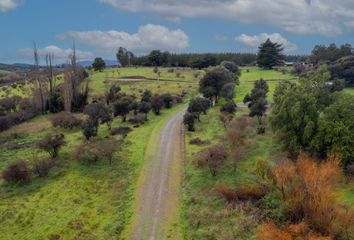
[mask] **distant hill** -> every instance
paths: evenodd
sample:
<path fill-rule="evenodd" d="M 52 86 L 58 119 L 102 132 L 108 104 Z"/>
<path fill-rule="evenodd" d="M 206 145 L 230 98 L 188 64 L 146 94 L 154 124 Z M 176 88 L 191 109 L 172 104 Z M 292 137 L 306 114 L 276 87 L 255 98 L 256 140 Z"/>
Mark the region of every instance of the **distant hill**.
<path fill-rule="evenodd" d="M 0 63 L 0 70 L 11 72 L 21 72 L 26 71 L 30 69 L 32 65 L 28 64 L 17 63 L 11 64 L 6 64 Z"/>

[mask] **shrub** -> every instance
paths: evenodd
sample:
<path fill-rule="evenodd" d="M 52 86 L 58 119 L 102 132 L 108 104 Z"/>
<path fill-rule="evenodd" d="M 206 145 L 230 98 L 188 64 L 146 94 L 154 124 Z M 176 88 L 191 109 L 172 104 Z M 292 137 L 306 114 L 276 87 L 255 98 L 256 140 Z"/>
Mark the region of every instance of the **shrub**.
<path fill-rule="evenodd" d="M 169 93 L 161 95 L 162 100 L 164 104 L 164 107 L 168 109 L 172 107 L 174 99 L 174 97 L 170 94 Z"/>
<path fill-rule="evenodd" d="M 191 132 L 195 131 L 195 124 L 196 114 L 192 113 L 188 113 L 188 112 L 184 115 L 183 122 L 185 126 L 186 124 L 188 131 L 193 131 Z"/>
<path fill-rule="evenodd" d="M 64 146 L 66 143 L 64 139 L 64 134 L 47 134 L 46 136 L 37 142 L 37 147 L 47 152 L 53 160 L 55 158 L 58 156 L 58 152 L 62 146 Z"/>
<path fill-rule="evenodd" d="M 151 107 L 153 111 L 156 115 L 159 115 L 162 107 L 163 107 L 164 103 L 164 102 L 160 95 L 157 94 L 155 95 L 151 98 Z"/>
<path fill-rule="evenodd" d="M 215 186 L 215 188 L 216 192 L 222 195 L 228 203 L 232 203 L 233 202 L 237 199 L 236 192 L 231 188 L 222 183 L 220 183 L 218 182 Z"/>
<path fill-rule="evenodd" d="M 13 162 L 5 168 L 6 169 L 2 172 L 2 176 L 5 181 L 11 183 L 22 183 L 26 182 L 30 180 L 30 171 L 28 167 L 26 162 L 22 160 L 18 160 L 14 162 Z"/>
<path fill-rule="evenodd" d="M 134 125 L 140 125 L 144 124 L 147 120 L 146 119 L 146 114 L 140 113 L 136 115 L 135 114 L 131 120 L 130 118 L 130 122 Z"/>
<path fill-rule="evenodd" d="M 227 112 L 221 112 L 219 115 L 219 119 L 223 124 L 224 128 L 226 128 L 228 123 L 233 119 L 234 115 Z"/>
<path fill-rule="evenodd" d="M 40 177 L 44 177 L 48 175 L 51 168 L 53 168 L 55 164 L 54 164 L 52 160 L 48 159 L 38 159 L 40 160 L 36 160 L 33 165 L 33 170 L 32 168 L 33 173 L 39 176 Z"/>
<path fill-rule="evenodd" d="M 88 140 L 92 137 L 98 136 L 97 135 L 98 129 L 98 125 L 92 119 L 88 118 L 82 123 L 81 127 L 84 135 L 86 139 L 87 140 Z"/>
<path fill-rule="evenodd" d="M 104 158 L 108 160 L 110 165 L 111 164 L 115 153 L 120 149 L 120 144 L 122 143 L 112 138 L 108 138 L 106 139 L 97 139 L 90 141 L 84 143 L 78 146 L 74 154 L 76 159 L 81 162 L 91 163 L 95 163 L 99 160 Z"/>
<path fill-rule="evenodd" d="M 189 143 L 193 145 L 199 145 L 210 144 L 210 141 L 204 141 L 199 138 L 193 138 L 195 139 L 191 139 Z"/>
<path fill-rule="evenodd" d="M 206 166 L 208 167 L 212 176 L 216 176 L 217 175 L 217 171 L 220 166 L 224 164 L 227 158 L 227 153 L 223 145 L 215 145 L 205 149 L 198 153 L 196 160 L 196 164 L 201 167 Z"/>
<path fill-rule="evenodd" d="M 55 127 L 59 127 L 67 129 L 73 129 L 74 127 L 78 127 L 82 124 L 82 120 L 76 117 L 72 114 L 67 112 L 62 112 L 55 115 L 51 118 L 52 125 Z"/>
<path fill-rule="evenodd" d="M 96 145 L 91 142 L 86 142 L 84 143 L 83 143 L 77 147 L 74 153 L 74 156 L 77 161 L 90 164 L 95 163 L 99 160 L 100 156 L 99 150 Z"/>
<path fill-rule="evenodd" d="M 276 192 L 272 191 L 268 193 L 260 200 L 259 206 L 262 210 L 262 211 L 265 215 L 265 217 L 279 224 L 283 224 L 285 222 L 286 218 L 287 208 L 286 204 L 282 201 L 280 196 Z"/>
<path fill-rule="evenodd" d="M 266 179 L 271 179 L 270 184 L 277 189 L 277 194 L 281 195 L 281 199 L 287 207 L 287 219 L 295 223 L 300 220 L 305 222 L 310 227 L 312 231 L 324 235 L 328 235 L 337 236 L 341 239 L 350 239 L 349 235 L 354 217 L 353 211 L 338 205 L 334 195 L 335 189 L 343 176 L 340 165 L 340 160 L 337 156 L 332 156 L 322 163 L 317 162 L 307 155 L 300 155 L 298 159 L 294 162 L 288 161 L 284 161 L 280 162 L 274 167 L 272 173 L 267 170 L 258 172 L 262 172 Z"/>
<path fill-rule="evenodd" d="M 295 224 L 288 224 L 283 227 L 284 228 L 280 228 L 273 222 L 268 222 L 270 223 L 263 224 L 258 230 L 256 234 L 256 239 L 259 240 L 267 240 L 271 239 L 284 240 L 301 239 L 318 240 L 333 240 L 334 238 L 327 236 L 325 236 L 314 233 L 306 223 L 302 222 Z"/>
<path fill-rule="evenodd" d="M 234 114 L 236 111 L 237 106 L 236 105 L 233 101 L 229 101 L 227 102 L 223 105 L 221 106 L 220 111 L 222 112 L 226 112 L 232 114 Z"/>
<path fill-rule="evenodd" d="M 129 133 L 133 130 L 132 129 L 128 127 L 117 127 L 119 128 L 115 128 L 111 130 L 111 135 L 120 135 L 124 137 L 126 137 L 128 134 Z"/>

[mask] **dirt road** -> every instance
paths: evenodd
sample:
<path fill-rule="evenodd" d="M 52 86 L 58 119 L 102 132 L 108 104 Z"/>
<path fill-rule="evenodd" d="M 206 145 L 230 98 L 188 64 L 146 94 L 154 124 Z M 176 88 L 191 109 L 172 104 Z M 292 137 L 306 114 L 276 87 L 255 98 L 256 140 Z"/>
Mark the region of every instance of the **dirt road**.
<path fill-rule="evenodd" d="M 185 109 L 176 113 L 161 129 L 157 137 L 151 137 L 152 144 L 149 142 L 149 147 L 146 151 L 144 167 L 142 175 L 138 185 L 136 200 L 132 222 L 128 229 L 127 239 L 138 240 L 181 239 L 180 232 L 178 225 L 179 210 L 181 197 L 181 184 L 183 153 L 184 140 L 182 130 L 182 122 Z"/>

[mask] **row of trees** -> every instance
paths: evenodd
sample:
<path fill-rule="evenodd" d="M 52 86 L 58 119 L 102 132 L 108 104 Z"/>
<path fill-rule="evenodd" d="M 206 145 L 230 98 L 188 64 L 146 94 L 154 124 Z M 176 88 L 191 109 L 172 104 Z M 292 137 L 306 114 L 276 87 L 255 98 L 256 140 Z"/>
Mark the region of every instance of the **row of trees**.
<path fill-rule="evenodd" d="M 152 66 L 175 67 L 179 67 L 206 68 L 219 65 L 223 61 L 231 61 L 239 65 L 251 65 L 255 64 L 256 60 L 256 54 L 248 53 L 196 53 L 178 54 L 172 53 L 165 51 L 155 50 L 151 51 L 148 55 L 138 57 L 128 50 L 122 47 L 120 47 L 116 55 L 118 61 L 123 67 L 136 66 Z"/>

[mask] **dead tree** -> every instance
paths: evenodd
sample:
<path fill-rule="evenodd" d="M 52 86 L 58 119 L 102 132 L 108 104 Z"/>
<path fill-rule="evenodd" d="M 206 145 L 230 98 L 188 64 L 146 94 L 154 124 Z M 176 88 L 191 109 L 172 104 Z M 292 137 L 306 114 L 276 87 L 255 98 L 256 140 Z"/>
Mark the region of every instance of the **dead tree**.
<path fill-rule="evenodd" d="M 47 87 L 45 81 L 43 81 L 43 77 L 41 75 L 40 71 L 39 56 L 37 47 L 35 41 L 34 43 L 34 49 L 33 47 L 34 55 L 34 64 L 33 68 L 34 88 L 34 96 L 36 104 L 37 105 L 39 105 L 40 110 L 44 115 L 46 108 L 46 97 Z"/>

